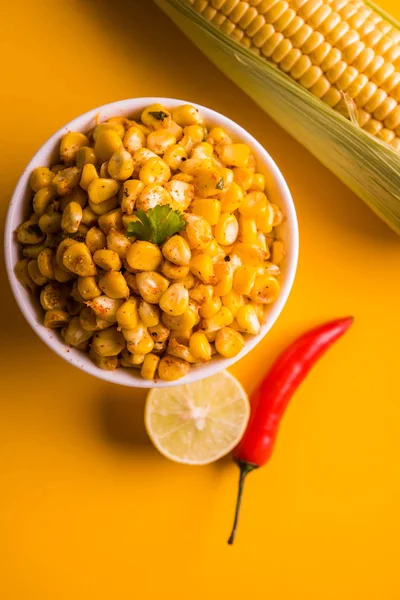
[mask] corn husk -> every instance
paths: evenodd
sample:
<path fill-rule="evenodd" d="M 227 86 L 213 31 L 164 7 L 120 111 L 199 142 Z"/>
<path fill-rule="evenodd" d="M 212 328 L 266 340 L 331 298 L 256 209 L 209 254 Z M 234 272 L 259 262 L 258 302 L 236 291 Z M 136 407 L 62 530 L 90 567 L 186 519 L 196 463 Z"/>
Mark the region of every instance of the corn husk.
<path fill-rule="evenodd" d="M 358 125 L 349 104 L 347 118 L 329 107 L 264 58 L 257 56 L 211 24 L 185 0 L 155 0 L 156 3 L 204 54 L 255 101 L 258 105 L 362 199 L 394 230 L 400 234 L 400 153 L 361 129 Z M 365 2 L 399 30 L 400 25 L 371 2 Z"/>

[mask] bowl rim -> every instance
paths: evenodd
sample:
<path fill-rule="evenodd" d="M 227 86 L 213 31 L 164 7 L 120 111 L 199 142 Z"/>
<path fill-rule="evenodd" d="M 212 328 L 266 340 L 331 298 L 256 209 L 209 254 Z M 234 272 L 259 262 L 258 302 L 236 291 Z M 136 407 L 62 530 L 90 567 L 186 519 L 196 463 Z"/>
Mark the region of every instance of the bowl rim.
<path fill-rule="evenodd" d="M 60 128 L 42 144 L 29 161 L 22 173 L 16 185 L 9 204 L 5 225 L 4 244 L 6 271 L 13 294 L 22 314 L 31 327 L 44 343 L 66 361 L 83 371 L 107 382 L 137 388 L 171 387 L 194 382 L 216 374 L 230 367 L 251 351 L 268 333 L 284 308 L 294 283 L 298 263 L 299 245 L 298 222 L 294 203 L 286 181 L 278 167 L 266 149 L 247 131 L 240 125 L 229 118 L 214 110 L 191 101 L 171 98 L 155 97 L 138 97 L 111 102 L 92 109 L 76 117 Z M 122 115 L 127 115 L 143 109 L 147 106 L 154 103 L 164 104 L 168 109 L 184 104 L 191 104 L 204 114 L 206 121 L 212 121 L 232 132 L 241 140 L 249 144 L 262 158 L 263 165 L 271 174 L 285 205 L 285 219 L 288 225 L 290 242 L 290 261 L 288 256 L 285 278 L 282 282 L 279 298 L 271 307 L 267 322 L 262 326 L 259 334 L 247 339 L 244 349 L 234 358 L 212 360 L 200 369 L 192 368 L 184 378 L 170 382 L 159 380 L 145 380 L 136 375 L 129 380 L 125 376 L 121 382 L 118 370 L 110 371 L 102 370 L 90 362 L 82 362 L 82 352 L 66 345 L 55 336 L 49 336 L 49 331 L 37 318 L 33 305 L 26 302 L 22 288 L 14 273 L 13 249 L 19 246 L 14 236 L 15 226 L 13 218 L 26 191 L 31 171 L 36 165 L 38 155 L 52 152 L 64 133 L 75 128 L 79 131 L 86 126 L 79 124 L 95 119 L 100 114 L 113 112 Z"/>

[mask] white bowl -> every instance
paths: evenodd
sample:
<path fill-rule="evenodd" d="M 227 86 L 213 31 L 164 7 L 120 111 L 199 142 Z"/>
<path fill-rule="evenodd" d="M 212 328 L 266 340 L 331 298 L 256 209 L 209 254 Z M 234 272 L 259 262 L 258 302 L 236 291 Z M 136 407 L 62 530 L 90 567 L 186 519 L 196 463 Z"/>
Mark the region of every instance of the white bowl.
<path fill-rule="evenodd" d="M 286 217 L 279 229 L 280 235 L 284 242 L 287 253 L 282 268 L 282 286 L 278 300 L 271 306 L 267 321 L 262 327 L 259 335 L 248 337 L 244 348 L 240 354 L 233 358 L 229 359 L 215 357 L 208 363 L 191 368 L 189 374 L 176 382 L 148 381 L 141 378 L 139 370 L 120 368 L 114 371 L 103 371 L 92 363 L 87 354 L 65 345 L 60 336 L 53 330 L 45 328 L 43 324 L 43 312 L 40 306 L 23 287 L 15 277 L 13 269 L 20 256 L 20 251 L 14 233 L 18 225 L 29 216 L 28 206 L 32 196 L 29 184 L 29 178 L 33 169 L 39 166 L 49 165 L 57 161 L 59 143 L 62 135 L 71 130 L 85 132 L 93 128 L 96 119 L 104 120 L 115 115 L 138 116 L 144 108 L 153 103 L 161 103 L 169 109 L 188 102 L 180 100 L 165 98 L 136 98 L 111 103 L 92 110 L 76 118 L 55 133 L 38 151 L 26 167 L 16 187 L 9 206 L 5 232 L 5 252 L 7 272 L 13 293 L 24 316 L 30 325 L 41 339 L 60 356 L 73 365 L 88 373 L 106 381 L 127 386 L 144 388 L 167 387 L 203 379 L 227 368 L 236 362 L 255 347 L 269 331 L 283 309 L 291 290 L 295 275 L 298 257 L 298 225 L 293 201 L 286 183 L 280 171 L 266 150 L 244 129 L 226 117 L 210 109 L 194 104 L 201 112 L 207 125 L 220 126 L 227 130 L 234 140 L 239 140 L 248 144 L 252 149 L 257 159 L 259 171 L 266 175 L 266 188 L 269 199 L 280 206 Z"/>

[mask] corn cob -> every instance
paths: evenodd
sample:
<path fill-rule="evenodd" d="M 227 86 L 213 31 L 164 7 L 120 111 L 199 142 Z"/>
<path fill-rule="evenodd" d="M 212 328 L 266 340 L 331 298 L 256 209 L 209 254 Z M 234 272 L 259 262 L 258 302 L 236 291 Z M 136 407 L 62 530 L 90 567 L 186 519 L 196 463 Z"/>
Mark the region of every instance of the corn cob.
<path fill-rule="evenodd" d="M 257 103 L 260 107 L 335 174 L 393 229 L 400 234 L 400 161 L 399 144 L 400 132 L 398 103 L 400 98 L 400 24 L 369 0 L 247 0 L 153 0 L 205 54 L 216 65 Z"/>
<path fill-rule="evenodd" d="M 271 60 L 283 71 L 324 102 L 342 113 L 351 112 L 352 106 L 359 126 L 369 133 L 376 136 L 400 151 L 400 32 L 361 0 L 250 0 L 246 2 L 238 0 L 185 0 L 196 10 L 226 34 L 257 54 Z"/>

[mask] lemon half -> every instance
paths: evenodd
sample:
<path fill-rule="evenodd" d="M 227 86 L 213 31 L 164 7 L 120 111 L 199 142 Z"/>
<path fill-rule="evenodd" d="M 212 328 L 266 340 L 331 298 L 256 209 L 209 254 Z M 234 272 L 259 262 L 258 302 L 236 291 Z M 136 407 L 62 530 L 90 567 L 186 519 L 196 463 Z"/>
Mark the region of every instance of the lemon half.
<path fill-rule="evenodd" d="M 145 423 L 148 434 L 156 448 L 166 457 L 176 462 L 194 465 L 202 465 L 210 463 L 229 453 L 237 445 L 244 433 L 250 414 L 250 407 L 247 394 L 237 379 L 226 371 L 194 383 L 168 388 L 153 388 L 147 396 L 145 412 Z"/>

